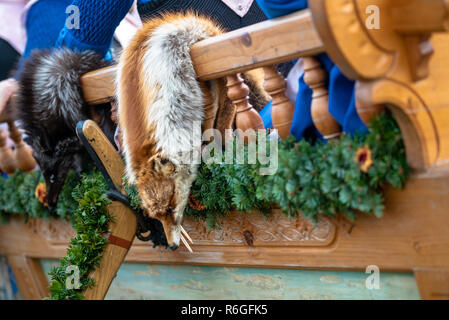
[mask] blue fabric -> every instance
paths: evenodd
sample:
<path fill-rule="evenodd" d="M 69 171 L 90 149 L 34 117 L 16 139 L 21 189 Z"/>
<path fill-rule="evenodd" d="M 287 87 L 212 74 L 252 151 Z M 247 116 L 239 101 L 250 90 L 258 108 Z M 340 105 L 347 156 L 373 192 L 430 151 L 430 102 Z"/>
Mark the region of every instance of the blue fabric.
<path fill-rule="evenodd" d="M 56 47 L 63 46 L 79 51 L 92 50 L 97 52 L 103 57 L 105 57 L 110 47 L 114 32 L 133 4 L 133 0 L 76 0 L 71 3 L 79 8 L 80 25 L 79 29 L 74 28 L 70 30 L 65 24 L 56 42 Z"/>
<path fill-rule="evenodd" d="M 317 57 L 320 62 L 329 75 L 328 87 L 329 91 L 329 111 L 332 115 L 342 127 L 343 131 L 350 134 L 357 132 L 364 133 L 368 131 L 367 127 L 362 122 L 357 113 L 355 105 L 354 82 L 345 77 L 340 70 L 330 59 L 326 54 L 322 54 Z M 296 101 L 291 133 L 298 139 L 305 138 L 307 139 L 316 137 L 321 138 L 321 136 L 314 126 L 310 108 L 312 96 L 312 91 L 304 81 L 304 75 L 299 80 L 299 89 Z M 269 18 L 273 18 L 284 15 L 307 8 L 307 0 L 257 0 L 260 7 Z M 267 119 L 270 114 L 264 107 L 263 123 L 270 123 L 272 119 Z"/>
<path fill-rule="evenodd" d="M 10 266 L 8 262 L 7 267 L 7 269 L 10 283 L 13 295 L 16 296 L 17 296 L 18 292 L 17 281 L 15 276 L 13 272 L 11 267 Z"/>
<path fill-rule="evenodd" d="M 321 136 L 314 126 L 311 114 L 312 91 L 309 87 L 304 81 L 304 74 L 299 79 L 298 94 L 296 99 L 295 108 L 292 124 L 291 131 L 290 129 L 291 134 L 295 136 L 298 140 L 302 138 L 308 139 L 311 138 L 320 137 Z"/>
<path fill-rule="evenodd" d="M 33 50 L 50 48 L 64 46 L 76 51 L 94 50 L 107 60 L 111 58 L 109 50 L 115 29 L 128 12 L 134 0 L 41 0 L 31 6 L 27 14 L 26 21 L 27 42 L 23 56 L 19 64 L 19 70 L 15 77 L 17 77 L 21 69 L 24 58 L 28 58 Z M 66 13 L 66 8 L 71 5 L 79 7 L 80 29 L 68 29 L 66 25 L 66 20 L 73 12 Z"/>
<path fill-rule="evenodd" d="M 31 53 L 34 49 L 45 49 L 52 48 L 55 44 L 58 38 L 59 33 L 64 26 L 66 19 L 66 12 L 65 14 L 66 7 L 70 5 L 73 0 L 41 0 L 31 6 L 27 14 L 25 28 L 26 26 L 27 41 L 23 56 L 25 58 L 29 57 Z"/>
<path fill-rule="evenodd" d="M 263 121 L 264 125 L 265 128 L 268 129 L 273 127 L 271 115 L 272 105 L 272 101 L 270 101 L 263 109 L 259 111 L 259 113 Z"/>
<path fill-rule="evenodd" d="M 308 5 L 306 0 L 256 0 L 259 6 L 268 18 L 272 19 L 281 16 L 286 15 L 293 12 L 305 9 Z"/>

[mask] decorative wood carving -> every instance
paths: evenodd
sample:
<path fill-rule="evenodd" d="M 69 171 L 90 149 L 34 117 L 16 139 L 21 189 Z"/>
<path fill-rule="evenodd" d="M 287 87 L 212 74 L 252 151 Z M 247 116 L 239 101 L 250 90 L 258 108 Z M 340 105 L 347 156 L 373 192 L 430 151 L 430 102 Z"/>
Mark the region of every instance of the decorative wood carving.
<path fill-rule="evenodd" d="M 360 83 L 358 82 L 357 81 L 355 86 L 356 92 L 356 100 L 355 98 L 356 109 L 359 116 L 365 125 L 369 126 L 370 121 L 377 115 L 379 115 L 385 110 L 385 106 L 380 104 L 375 105 L 375 104 L 370 103 L 369 101 L 367 102 L 363 100 L 364 96 L 363 94 L 359 94 L 360 87 Z"/>
<path fill-rule="evenodd" d="M 206 246 L 210 245 L 227 246 L 247 246 L 243 232 L 248 231 L 254 236 L 254 246 L 267 247 L 285 246 L 292 247 L 324 247 L 330 245 L 336 238 L 336 225 L 333 221 L 321 216 L 316 224 L 300 215 L 293 220 L 278 212 L 267 218 L 258 214 L 244 214 L 236 212 L 229 214 L 221 221 L 222 227 L 216 230 L 208 230 L 205 222 L 199 221 L 189 218 L 184 219 L 183 225 L 193 239 L 195 246 Z M 53 246 L 67 245 L 70 239 L 75 233 L 69 222 L 59 219 L 48 220 L 40 219 L 29 219 L 24 227 L 37 237 L 41 237 Z M 148 247 L 148 243 L 136 240 L 134 244 Z"/>
<path fill-rule="evenodd" d="M 233 213 L 228 215 L 222 222 L 220 230 L 207 230 L 206 223 L 189 219 L 185 219 L 183 226 L 194 240 L 195 246 L 208 245 L 245 246 L 246 244 L 244 233 L 248 231 L 252 234 L 254 246 L 323 246 L 327 246 L 334 240 L 336 233 L 335 226 L 327 219 L 323 218 L 315 225 L 303 217 L 299 216 L 292 220 L 281 214 L 276 214 L 268 219 L 258 214 L 254 214 L 250 215 L 238 213 Z"/>
<path fill-rule="evenodd" d="M 427 78 L 429 74 L 429 63 L 431 58 L 434 53 L 433 47 L 430 41 L 431 34 L 426 34 L 424 35 L 408 35 L 404 37 L 408 55 L 411 74 L 413 81 L 418 81 Z"/>
<path fill-rule="evenodd" d="M 202 233 L 201 239 L 194 237 L 193 253 L 189 253 L 184 247 L 174 252 L 163 248 L 153 249 L 149 243 L 135 241 L 124 261 L 154 264 L 169 263 L 199 265 L 209 265 L 250 267 L 301 268 L 365 271 L 367 265 L 377 264 L 381 271 L 414 271 L 422 297 L 437 293 L 439 297 L 449 294 L 447 279 L 439 276 L 420 277 L 416 271 L 432 271 L 445 270 L 449 264 L 449 217 L 446 212 L 449 205 L 449 173 L 438 169 L 434 176 L 423 177 L 414 176 L 408 182 L 405 190 L 390 188 L 385 189 L 386 210 L 383 218 L 379 219 L 372 216 L 362 215 L 347 229 L 341 221 L 334 226 L 335 235 L 330 234 L 327 239 L 318 243 L 312 243 L 317 239 L 323 240 L 328 232 L 328 226 L 319 224 L 315 227 L 298 219 L 290 220 L 280 217 L 281 213 L 277 209 L 275 215 L 276 219 L 265 222 L 261 216 L 262 224 L 249 230 L 254 237 L 254 246 L 250 246 L 241 239 L 243 230 L 238 230 L 238 234 L 228 237 L 227 244 L 209 240 L 207 233 Z M 30 220 L 34 227 L 29 227 L 20 217 L 14 217 L 9 224 L 0 225 L 0 254 L 7 256 L 16 255 L 37 259 L 58 259 L 65 256 L 70 236 L 70 223 L 62 221 L 58 222 L 46 220 Z M 298 230 L 300 236 L 295 240 L 292 236 L 276 238 L 284 240 L 274 246 L 272 240 L 262 241 L 258 233 L 264 230 L 265 224 L 269 224 L 269 230 Z M 29 286 L 26 278 L 19 274 L 16 279 L 21 286 Z M 290 232 L 278 232 L 277 235 L 286 234 L 290 236 Z M 189 225 L 194 222 L 186 221 L 183 225 Z M 59 242 L 65 237 L 65 245 Z M 27 297 L 40 299 L 41 296 Z M 225 230 L 231 230 L 225 226 Z"/>
<path fill-rule="evenodd" d="M 8 122 L 8 126 L 10 134 L 10 138 L 14 141 L 15 147 L 15 153 L 16 165 L 19 170 L 26 172 L 31 171 L 35 168 L 37 164 L 33 156 L 33 151 L 30 146 L 25 143 L 22 138 L 22 131 L 16 126 L 14 122 Z"/>
<path fill-rule="evenodd" d="M 264 88 L 272 98 L 272 107 L 271 116 L 274 128 L 278 130 L 278 133 L 281 138 L 285 138 L 289 135 L 294 112 L 294 104 L 285 96 L 286 82 L 282 75 L 273 67 L 264 67 L 265 80 L 264 84 Z"/>
<path fill-rule="evenodd" d="M 313 21 L 326 48 L 326 52 L 339 67 L 345 75 L 352 79 L 375 79 L 382 76 L 387 73 L 393 65 L 395 57 L 394 53 L 385 48 L 388 44 L 373 41 L 374 37 L 366 30 L 365 23 L 366 16 L 365 11 L 368 5 L 377 5 L 380 9 L 383 30 L 387 21 L 383 14 L 387 15 L 390 10 L 386 8 L 388 0 L 365 1 L 365 0 L 317 0 L 309 2 L 309 7 L 311 8 Z M 379 34 L 381 30 L 372 30 Z"/>
<path fill-rule="evenodd" d="M 446 0 L 391 0 L 391 14 L 395 30 L 401 33 L 408 34 L 426 34 L 434 32 L 449 31 L 449 2 Z"/>
<path fill-rule="evenodd" d="M 256 130 L 260 129 L 264 129 L 263 121 L 258 113 L 252 106 L 249 102 L 249 88 L 244 82 L 240 74 L 226 76 L 227 82 L 227 95 L 234 105 L 236 109 L 236 118 L 235 123 L 237 129 L 240 129 L 244 132 L 249 129 L 253 129 Z"/>
<path fill-rule="evenodd" d="M 359 82 L 356 100 L 366 105 L 385 105 L 394 113 L 403 134 L 409 163 L 415 170 L 429 170 L 429 168 L 449 166 L 449 81 L 447 81 L 449 72 L 449 32 L 434 33 L 429 37 L 430 32 L 448 30 L 449 7 L 446 0 L 413 0 L 409 1 L 397 0 L 316 0 L 309 3 L 312 12 L 314 23 L 326 47 L 326 52 L 347 76 Z M 379 7 L 379 16 L 381 27 L 377 29 L 367 29 L 365 21 L 369 17 L 365 11 L 368 4 Z"/>
<path fill-rule="evenodd" d="M 326 83 L 327 75 L 318 60 L 313 57 L 304 57 L 304 73 L 305 71 L 304 79 L 305 83 L 309 85 L 313 92 L 311 107 L 312 118 L 315 126 L 326 139 L 332 139 L 338 137 L 341 133 L 341 128 L 337 121 L 332 116 L 329 111 L 329 100 L 328 91 L 326 87 Z"/>

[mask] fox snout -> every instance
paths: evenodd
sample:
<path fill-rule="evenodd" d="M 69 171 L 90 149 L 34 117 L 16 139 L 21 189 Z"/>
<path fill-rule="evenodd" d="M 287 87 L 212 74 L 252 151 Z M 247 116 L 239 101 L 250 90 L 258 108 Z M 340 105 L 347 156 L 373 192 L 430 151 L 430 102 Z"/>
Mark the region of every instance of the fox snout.
<path fill-rule="evenodd" d="M 179 225 L 176 225 L 169 227 L 168 225 L 167 229 L 164 225 L 164 229 L 169 247 L 171 250 L 175 250 L 179 247 L 180 241 L 180 230 Z"/>

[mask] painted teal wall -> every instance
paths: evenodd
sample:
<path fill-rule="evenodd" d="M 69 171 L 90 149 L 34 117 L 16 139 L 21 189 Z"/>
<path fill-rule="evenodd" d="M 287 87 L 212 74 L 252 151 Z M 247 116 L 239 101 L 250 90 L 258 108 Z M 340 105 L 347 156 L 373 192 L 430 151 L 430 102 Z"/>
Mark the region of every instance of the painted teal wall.
<path fill-rule="evenodd" d="M 413 274 L 395 273 L 380 273 L 380 290 L 368 290 L 365 286 L 365 280 L 370 275 L 362 272 L 297 270 L 282 269 L 238 268 L 177 265 L 155 265 L 126 263 L 122 265 L 107 295 L 106 299 L 420 299 Z M 52 265 L 57 265 L 55 261 L 43 260 L 42 264 L 45 271 L 49 271 Z"/>

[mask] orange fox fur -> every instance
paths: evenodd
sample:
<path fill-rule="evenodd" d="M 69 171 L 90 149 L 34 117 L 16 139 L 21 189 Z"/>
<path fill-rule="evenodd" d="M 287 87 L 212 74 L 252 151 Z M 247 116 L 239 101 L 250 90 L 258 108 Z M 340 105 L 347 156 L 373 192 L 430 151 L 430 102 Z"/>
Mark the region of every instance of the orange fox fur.
<path fill-rule="evenodd" d="M 180 237 L 180 226 L 191 185 L 195 178 L 198 164 L 184 164 L 175 156 L 178 151 L 192 151 L 196 148 L 188 142 L 188 126 L 204 118 L 203 97 L 189 53 L 190 45 L 203 39 L 221 34 L 222 30 L 208 18 L 198 16 L 192 13 L 178 13 L 152 19 L 145 23 L 121 55 L 117 79 L 118 115 L 127 167 L 126 173 L 131 182 L 136 183 L 145 209 L 150 216 L 162 222 L 168 243 L 172 249 L 178 248 Z M 220 131 L 231 127 L 234 117 L 234 109 L 226 94 L 225 81 L 222 79 L 209 82 L 218 115 L 215 125 Z M 262 88 L 260 75 L 255 73 L 243 75 L 252 90 L 250 100 L 257 107 L 266 104 L 268 96 Z"/>

